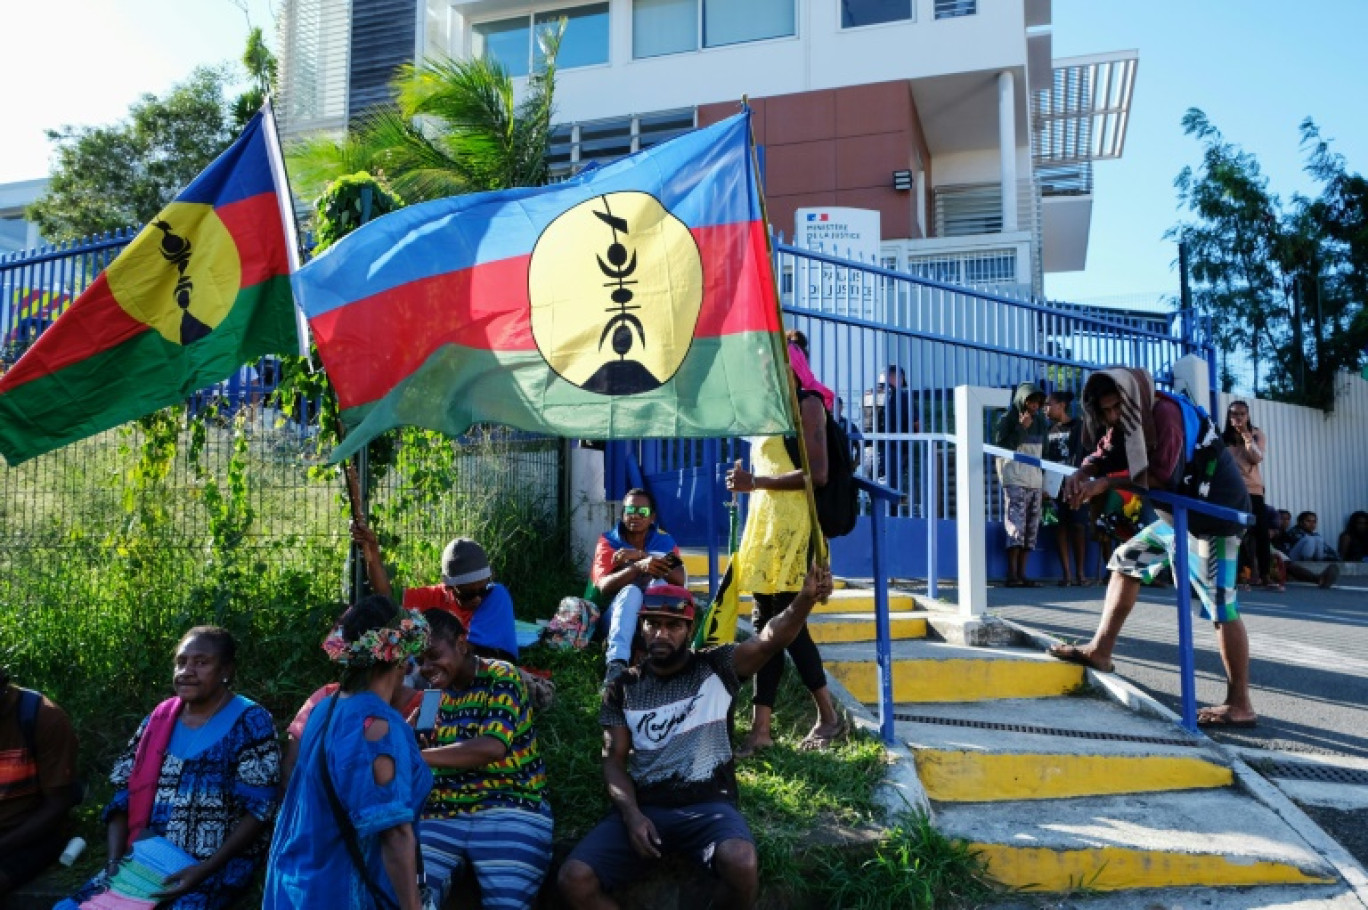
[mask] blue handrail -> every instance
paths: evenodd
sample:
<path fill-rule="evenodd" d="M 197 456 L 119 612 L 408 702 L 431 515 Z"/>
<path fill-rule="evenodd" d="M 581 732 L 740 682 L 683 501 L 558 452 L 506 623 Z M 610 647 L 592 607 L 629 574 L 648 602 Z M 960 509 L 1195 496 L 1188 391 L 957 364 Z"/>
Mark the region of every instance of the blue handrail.
<path fill-rule="evenodd" d="M 876 655 L 879 677 L 880 734 L 885 744 L 890 745 L 895 741 L 893 705 L 891 630 L 888 602 L 888 580 L 882 568 L 883 518 L 890 503 L 899 500 L 902 495 L 899 491 L 858 476 L 854 478 L 856 487 L 871 497 L 872 561 L 875 589 Z"/>
<path fill-rule="evenodd" d="M 1191 607 L 1191 585 L 1189 572 L 1187 539 L 1189 510 L 1221 520 L 1233 522 L 1249 528 L 1255 524 L 1255 516 L 1242 511 L 1165 491 L 1131 487 L 1132 492 L 1171 507 L 1175 539 L 1173 572 L 1178 608 L 1180 680 L 1182 707 L 1182 726 L 1191 733 L 1198 732 L 1196 717 L 1195 668 Z M 1066 476 L 1072 475 L 1078 469 L 991 445 L 983 445 L 983 451 L 987 454 L 1030 465 Z"/>

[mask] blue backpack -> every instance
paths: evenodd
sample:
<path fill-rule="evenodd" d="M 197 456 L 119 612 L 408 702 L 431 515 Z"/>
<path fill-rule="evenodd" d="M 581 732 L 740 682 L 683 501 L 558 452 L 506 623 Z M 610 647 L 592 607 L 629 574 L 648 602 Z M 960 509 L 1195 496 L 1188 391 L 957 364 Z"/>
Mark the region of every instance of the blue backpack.
<path fill-rule="evenodd" d="M 1174 491 L 1189 498 L 1209 499 L 1211 483 L 1216 471 L 1220 454 L 1225 448 L 1215 424 L 1205 410 L 1185 395 L 1157 391 L 1158 395 L 1178 405 L 1183 417 L 1184 459 L 1181 476 Z"/>

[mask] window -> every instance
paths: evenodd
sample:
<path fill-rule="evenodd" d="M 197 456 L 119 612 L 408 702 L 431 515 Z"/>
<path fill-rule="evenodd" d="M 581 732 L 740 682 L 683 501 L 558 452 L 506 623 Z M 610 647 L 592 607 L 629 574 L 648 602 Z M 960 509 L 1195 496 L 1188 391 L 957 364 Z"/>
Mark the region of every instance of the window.
<path fill-rule="evenodd" d="M 937 20 L 976 15 L 977 0 L 934 0 L 934 16 Z"/>
<path fill-rule="evenodd" d="M 715 47 L 796 35 L 795 0 L 749 0 L 743 3 L 736 0 L 633 0 L 633 57 L 639 59 L 696 50 L 701 47 Z"/>
<path fill-rule="evenodd" d="M 548 161 L 553 177 L 562 178 L 570 175 L 589 162 L 604 163 L 653 146 L 694 129 L 694 109 L 678 109 L 596 121 L 555 125 L 553 129 Z"/>
<path fill-rule="evenodd" d="M 848 28 L 898 21 L 910 21 L 913 15 L 913 0 L 841 0 L 841 28 Z"/>
<path fill-rule="evenodd" d="M 597 3 L 512 18 L 478 23 L 473 26 L 475 53 L 500 62 L 512 76 L 526 76 L 535 69 L 540 72 L 545 63 L 541 37 L 554 30 L 563 18 L 566 22 L 557 60 L 558 68 L 569 68 L 608 63 L 608 3 Z"/>

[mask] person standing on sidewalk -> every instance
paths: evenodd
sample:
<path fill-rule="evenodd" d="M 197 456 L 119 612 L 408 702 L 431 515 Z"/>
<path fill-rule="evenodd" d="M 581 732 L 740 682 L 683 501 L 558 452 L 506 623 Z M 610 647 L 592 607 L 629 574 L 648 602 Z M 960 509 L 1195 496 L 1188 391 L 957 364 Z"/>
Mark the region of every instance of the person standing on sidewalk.
<path fill-rule="evenodd" d="M 1093 581 L 1085 574 L 1085 561 L 1090 510 L 1083 508 L 1074 509 L 1056 497 L 1055 510 L 1057 519 L 1055 527 L 1058 556 L 1062 571 L 1061 586 L 1091 586 Z M 1072 414 L 1073 393 L 1065 389 L 1055 389 L 1046 399 L 1045 413 L 1050 421 L 1045 449 L 1045 460 L 1074 467 L 1078 466 L 1084 454 L 1081 439 L 1083 422 Z"/>
<path fill-rule="evenodd" d="M 1248 402 L 1237 400 L 1228 406 L 1222 441 L 1236 462 L 1249 494 L 1256 521 L 1253 531 L 1244 537 L 1241 563 L 1250 567 L 1250 587 L 1266 586 L 1270 590 L 1282 591 L 1285 587 L 1275 579 L 1271 565 L 1271 546 L 1264 499 L 1265 488 L 1260 466 L 1268 454 L 1267 434 L 1250 423 Z"/>
<path fill-rule="evenodd" d="M 1038 583 L 1027 579 L 1026 567 L 1030 552 L 1034 550 L 1041 518 L 1044 481 L 1042 468 L 1000 457 L 998 461 L 998 471 L 1004 498 L 1004 524 L 1007 537 L 1006 548 L 1008 567 L 1006 587 L 1039 587 Z M 993 445 L 1038 458 L 1042 457 L 1046 440 L 1046 423 L 1039 413 L 1045 401 L 1046 395 L 1035 383 L 1023 382 L 1016 389 L 1011 407 L 996 423 L 993 435 Z"/>
<path fill-rule="evenodd" d="M 1095 372 L 1084 385 L 1085 440 L 1097 440 L 1097 448 L 1065 482 L 1061 494 L 1075 508 L 1123 483 L 1159 489 L 1245 512 L 1250 511 L 1249 495 L 1234 460 L 1221 441 L 1211 420 L 1185 400 L 1155 392 L 1152 376 L 1145 370 L 1117 367 Z M 1108 566 L 1112 572 L 1100 622 L 1091 642 L 1081 647 L 1062 643 L 1048 649 L 1053 657 L 1104 672 L 1113 671 L 1112 654 L 1124 624 L 1136 602 L 1141 582 L 1149 583 L 1173 564 L 1177 546 L 1187 546 L 1190 582 L 1198 594 L 1203 614 L 1213 622 L 1228 682 L 1224 703 L 1200 709 L 1198 726 L 1255 727 L 1258 721 L 1249 694 L 1249 642 L 1237 603 L 1237 561 L 1243 526 L 1190 512 L 1188 540 L 1178 542 L 1170 519 L 1160 510 L 1160 518 L 1114 550 Z"/>

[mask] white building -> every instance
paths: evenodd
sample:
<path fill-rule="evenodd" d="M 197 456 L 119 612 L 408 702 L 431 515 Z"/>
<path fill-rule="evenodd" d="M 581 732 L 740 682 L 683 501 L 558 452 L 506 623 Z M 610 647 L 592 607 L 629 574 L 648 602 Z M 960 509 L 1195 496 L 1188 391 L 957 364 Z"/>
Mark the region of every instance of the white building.
<path fill-rule="evenodd" d="M 375 74 L 401 61 L 433 56 L 493 55 L 520 77 L 539 64 L 538 32 L 564 19 L 566 27 L 558 61 L 556 167 L 566 170 L 586 161 L 622 155 L 731 114 L 744 96 L 754 108 L 771 222 L 791 234 L 797 208 L 850 207 L 880 212 L 883 263 L 952 282 L 1011 286 L 1040 293 L 1043 273 L 1085 267 L 1092 202 L 1091 164 L 1121 155 L 1138 59 L 1134 50 L 1057 61 L 1051 56 L 1051 0 L 611 0 L 587 3 L 486 0 L 286 0 L 282 28 L 283 130 L 288 134 L 321 127 L 337 128 L 375 99 Z"/>

